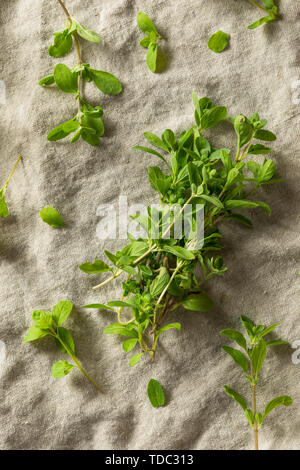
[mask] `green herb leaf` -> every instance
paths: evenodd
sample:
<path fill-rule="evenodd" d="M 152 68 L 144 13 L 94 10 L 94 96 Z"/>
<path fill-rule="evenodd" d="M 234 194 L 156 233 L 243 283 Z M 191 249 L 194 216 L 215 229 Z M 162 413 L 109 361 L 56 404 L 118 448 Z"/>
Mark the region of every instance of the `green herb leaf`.
<path fill-rule="evenodd" d="M 134 349 L 138 341 L 138 339 L 133 338 L 125 341 L 122 346 L 124 351 L 127 353 Z"/>
<path fill-rule="evenodd" d="M 157 337 L 162 333 L 170 329 L 177 329 L 175 330 L 180 331 L 181 327 L 180 323 L 171 323 L 167 325 L 166 325 L 158 330 L 157 333 L 156 337 Z"/>
<path fill-rule="evenodd" d="M 53 308 L 52 311 L 53 319 L 56 325 L 59 326 L 63 324 L 67 319 L 71 313 L 73 309 L 73 303 L 67 300 L 65 301 L 61 301 L 56 304 Z"/>
<path fill-rule="evenodd" d="M 137 23 L 140 29 L 145 33 L 149 33 L 153 32 L 157 34 L 157 31 L 151 20 L 150 20 L 148 16 L 141 12 L 139 12 L 137 16 Z"/>
<path fill-rule="evenodd" d="M 239 332 L 235 330 L 230 329 L 227 329 L 223 330 L 219 333 L 229 338 L 234 340 L 240 346 L 245 350 L 247 351 L 247 345 L 246 340 L 243 335 Z"/>
<path fill-rule="evenodd" d="M 48 206 L 47 206 L 40 211 L 40 216 L 43 221 L 49 225 L 56 228 L 64 226 L 64 222 L 61 216 L 58 212 L 57 210 L 52 207 Z"/>
<path fill-rule="evenodd" d="M 276 398 L 275 398 L 272 400 L 266 405 L 263 417 L 264 420 L 268 414 L 272 412 L 275 408 L 281 405 L 287 406 L 291 406 L 293 402 L 292 398 L 288 396 L 280 396 Z"/>
<path fill-rule="evenodd" d="M 188 250 L 182 247 L 176 246 L 172 246 L 164 245 L 162 248 L 163 251 L 170 253 L 176 256 L 181 259 L 187 260 L 191 260 L 195 259 L 195 256 L 191 250 Z"/>
<path fill-rule="evenodd" d="M 112 267 L 111 269 L 107 264 L 100 260 L 96 260 L 92 263 L 88 262 L 79 265 L 79 269 L 84 272 L 88 274 L 97 274 L 105 272 L 112 271 Z"/>
<path fill-rule="evenodd" d="M 131 329 L 127 327 L 123 326 L 118 323 L 114 323 L 105 328 L 104 331 L 105 334 L 113 334 L 126 336 L 134 338 L 137 338 L 138 336 L 136 330 Z"/>
<path fill-rule="evenodd" d="M 114 311 L 114 309 L 106 305 L 97 303 L 95 304 L 90 304 L 82 306 L 80 307 L 83 308 L 88 308 L 104 310 L 109 310 Z"/>
<path fill-rule="evenodd" d="M 90 42 L 99 43 L 101 42 L 101 38 L 99 34 L 91 30 L 86 28 L 79 23 L 75 18 L 72 18 L 72 26 L 76 28 L 76 32 L 84 39 Z"/>
<path fill-rule="evenodd" d="M 230 35 L 222 31 L 218 31 L 211 36 L 208 42 L 208 47 L 213 51 L 217 53 L 219 53 L 223 51 L 227 46 L 229 41 Z"/>
<path fill-rule="evenodd" d="M 78 84 L 77 82 L 78 78 L 78 74 L 74 72 L 73 72 L 64 64 L 57 64 L 54 69 L 54 79 L 58 87 L 63 91 L 67 93 L 77 93 L 78 89 Z"/>
<path fill-rule="evenodd" d="M 239 394 L 239 393 L 232 389 L 227 386 L 224 386 L 225 391 L 227 395 L 234 399 L 243 409 L 245 412 L 247 408 L 246 400 Z"/>
<path fill-rule="evenodd" d="M 8 208 L 6 204 L 4 193 L 4 190 L 0 190 L 0 217 L 6 218 L 9 214 Z"/>
<path fill-rule="evenodd" d="M 165 405 L 165 397 L 163 388 L 159 382 L 154 379 L 150 379 L 147 390 L 148 396 L 152 406 L 156 408 Z"/>
<path fill-rule="evenodd" d="M 72 35 L 71 34 L 69 30 L 70 29 L 65 29 L 64 31 L 56 33 L 54 33 L 54 45 L 51 45 L 48 50 L 49 51 L 49 55 L 53 57 L 61 57 L 65 55 L 71 50 L 73 43 Z"/>
<path fill-rule="evenodd" d="M 247 375 L 249 366 L 248 361 L 242 352 L 238 350 L 227 346 L 223 346 L 224 351 L 228 353 L 233 359 L 244 371 Z"/>
<path fill-rule="evenodd" d="M 148 50 L 146 60 L 147 64 L 149 69 L 154 73 L 156 72 L 157 64 L 158 47 L 157 44 L 150 44 L 148 48 Z"/>
<path fill-rule="evenodd" d="M 52 367 L 52 373 L 53 377 L 57 378 L 61 378 L 69 374 L 71 371 L 75 366 L 71 364 L 64 360 L 59 360 L 61 361 L 57 361 Z"/>
<path fill-rule="evenodd" d="M 54 75 L 52 74 L 47 76 L 46 76 L 42 78 L 39 82 L 39 85 L 42 86 L 47 86 L 51 85 L 55 83 Z"/>
<path fill-rule="evenodd" d="M 106 94 L 113 95 L 117 95 L 121 93 L 122 91 L 122 85 L 118 78 L 111 74 L 107 72 L 91 69 L 90 71 L 92 74 L 93 79 L 95 84 L 99 90 Z"/>
<path fill-rule="evenodd" d="M 163 267 L 163 268 L 160 269 L 160 271 L 159 275 L 155 278 L 150 287 L 150 294 L 154 297 L 156 297 L 160 295 L 168 284 L 170 279 L 170 276 L 167 269 Z"/>
<path fill-rule="evenodd" d="M 209 296 L 205 293 L 202 293 L 198 294 L 191 294 L 187 296 L 183 299 L 181 303 L 184 307 L 184 308 L 188 310 L 195 311 L 203 312 L 208 311 L 212 309 L 214 305 L 213 302 Z"/>
<path fill-rule="evenodd" d="M 76 131 L 80 125 L 78 121 L 77 121 L 73 119 L 71 120 L 66 122 L 58 126 L 48 133 L 47 138 L 50 141 L 57 141 L 62 139 L 66 137 L 70 134 Z"/>
<path fill-rule="evenodd" d="M 75 344 L 73 338 L 71 334 L 66 328 L 62 327 L 58 327 L 57 330 L 58 335 L 61 341 L 61 342 L 57 339 L 55 340 L 57 346 L 59 350 L 67 354 L 69 354 L 70 350 L 71 354 L 75 355 Z"/>
<path fill-rule="evenodd" d="M 132 367 L 136 365 L 139 361 L 143 355 L 143 353 L 138 353 L 140 354 L 137 354 L 131 357 L 131 359 L 129 361 L 129 366 Z"/>
<path fill-rule="evenodd" d="M 257 378 L 259 371 L 260 371 L 266 356 L 267 350 L 267 346 L 264 340 L 261 339 L 254 347 L 251 354 L 251 363 L 253 371 L 254 376 Z"/>
<path fill-rule="evenodd" d="M 36 326 L 31 326 L 28 331 L 26 336 L 24 339 L 24 343 L 30 342 L 44 337 L 48 335 L 48 331 L 42 329 Z"/>

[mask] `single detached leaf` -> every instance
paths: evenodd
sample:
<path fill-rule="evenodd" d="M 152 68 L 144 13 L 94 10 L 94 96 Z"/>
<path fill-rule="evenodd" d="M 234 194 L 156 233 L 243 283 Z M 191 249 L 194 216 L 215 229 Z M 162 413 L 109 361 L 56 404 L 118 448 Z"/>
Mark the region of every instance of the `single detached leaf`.
<path fill-rule="evenodd" d="M 165 397 L 163 388 L 159 382 L 154 379 L 150 379 L 147 390 L 148 396 L 152 406 L 156 408 L 165 405 Z"/>
<path fill-rule="evenodd" d="M 78 121 L 77 121 L 73 119 L 64 123 L 63 123 L 52 130 L 51 130 L 47 136 L 47 140 L 52 141 L 57 141 L 62 139 L 66 137 L 70 134 L 76 131 L 80 125 Z"/>
<path fill-rule="evenodd" d="M 53 364 L 52 369 L 52 373 L 53 377 L 57 378 L 61 378 L 69 374 L 71 371 L 75 366 L 71 364 L 64 360 L 60 360 Z"/>
<path fill-rule="evenodd" d="M 49 225 L 56 228 L 64 226 L 64 222 L 61 216 L 58 212 L 57 210 L 52 207 L 48 206 L 47 206 L 40 211 L 40 216 L 43 221 Z"/>
<path fill-rule="evenodd" d="M 222 31 L 218 31 L 211 36 L 208 42 L 208 47 L 213 51 L 217 53 L 219 53 L 223 51 L 227 46 L 229 41 L 230 35 Z"/>
<path fill-rule="evenodd" d="M 114 323 L 105 328 L 104 331 L 105 334 L 113 334 L 131 337 L 133 338 L 137 338 L 138 336 L 137 331 L 128 327 L 121 325 L 118 323 Z"/>
<path fill-rule="evenodd" d="M 147 64 L 150 70 L 154 73 L 156 72 L 157 62 L 157 58 L 158 48 L 157 44 L 150 44 L 148 48 L 146 59 Z"/>
<path fill-rule="evenodd" d="M 153 32 L 157 34 L 157 31 L 154 25 L 147 15 L 141 12 L 139 12 L 137 16 L 137 23 L 139 27 L 145 34 Z"/>
<path fill-rule="evenodd" d="M 293 402 L 292 398 L 288 396 L 280 396 L 276 398 L 275 398 L 268 403 L 265 408 L 263 419 L 277 407 L 281 405 L 287 406 L 291 406 Z"/>
<path fill-rule="evenodd" d="M 2 190 L 0 190 L 0 217 L 6 218 L 9 214 L 8 208 L 6 204 L 4 193 L 4 191 Z"/>
<path fill-rule="evenodd" d="M 214 304 L 210 297 L 205 293 L 201 293 L 199 294 L 191 294 L 187 296 L 183 299 L 181 303 L 184 307 L 184 308 L 188 310 L 195 311 L 203 312 L 208 311 L 212 309 Z"/>
<path fill-rule="evenodd" d="M 57 85 L 61 90 L 67 93 L 77 93 L 78 89 L 78 73 L 73 72 L 64 64 L 57 64 L 54 69 L 54 78 Z"/>
<path fill-rule="evenodd" d="M 130 338 L 123 343 L 122 347 L 123 349 L 126 353 L 131 351 L 132 350 L 133 350 L 136 345 L 138 341 L 138 339 L 132 338 Z"/>
<path fill-rule="evenodd" d="M 82 271 L 88 274 L 97 274 L 109 271 L 112 271 L 112 267 L 111 269 L 107 264 L 100 260 L 95 260 L 93 263 L 87 262 L 80 265 L 79 268 Z"/>
<path fill-rule="evenodd" d="M 73 303 L 67 300 L 65 301 L 61 301 L 56 304 L 53 308 L 52 311 L 53 319 L 56 325 L 59 326 L 63 324 L 67 319 L 71 313 L 73 308 Z"/>
<path fill-rule="evenodd" d="M 243 409 L 245 411 L 247 408 L 246 400 L 242 397 L 239 393 L 232 389 L 227 386 L 224 386 L 225 391 L 227 395 L 234 399 Z"/>
<path fill-rule="evenodd" d="M 24 339 L 24 343 L 30 342 L 44 337 L 48 335 L 48 331 L 42 329 L 36 326 L 31 326 L 28 331 L 26 336 Z"/>
<path fill-rule="evenodd" d="M 131 359 L 129 361 L 129 366 L 132 367 L 137 364 L 143 355 L 143 353 L 138 353 L 140 354 L 137 354 L 131 357 Z"/>
<path fill-rule="evenodd" d="M 254 347 L 251 354 L 251 363 L 254 375 L 257 377 L 259 372 L 260 371 L 266 356 L 267 350 L 267 346 L 264 340 L 262 338 Z"/>
<path fill-rule="evenodd" d="M 247 345 L 246 340 L 243 335 L 239 332 L 235 330 L 230 329 L 227 329 L 223 330 L 219 333 L 229 338 L 234 340 L 240 346 L 247 351 Z"/>
<path fill-rule="evenodd" d="M 81 36 L 84 39 L 90 42 L 99 43 L 101 42 L 101 38 L 99 34 L 91 30 L 86 28 L 79 23 L 75 18 L 72 18 L 72 23 L 76 29 L 76 31 L 80 37 Z"/>
<path fill-rule="evenodd" d="M 248 368 L 249 366 L 248 361 L 242 352 L 238 350 L 227 346 L 223 346 L 224 351 L 228 353 L 239 366 L 243 369 L 246 374 L 248 373 Z"/>
<path fill-rule="evenodd" d="M 122 91 L 122 85 L 118 78 L 111 74 L 107 72 L 91 69 L 90 71 L 92 74 L 93 79 L 95 84 L 99 90 L 106 94 L 113 95 L 117 95 L 121 93 Z"/>

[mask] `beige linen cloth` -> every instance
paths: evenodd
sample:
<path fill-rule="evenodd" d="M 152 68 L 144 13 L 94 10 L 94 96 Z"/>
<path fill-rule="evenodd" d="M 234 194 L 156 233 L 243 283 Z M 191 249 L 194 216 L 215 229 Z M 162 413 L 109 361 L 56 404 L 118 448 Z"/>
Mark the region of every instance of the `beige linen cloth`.
<path fill-rule="evenodd" d="M 72 96 L 54 89 L 44 90 L 36 84 L 40 78 L 52 72 L 55 63 L 76 64 L 75 52 L 62 59 L 52 59 L 47 52 L 52 32 L 64 28 L 65 18 L 57 0 L 1 0 L 1 80 L 6 84 L 6 103 L 1 103 L 1 182 L 5 179 L 20 152 L 25 162 L 18 167 L 7 193 L 11 216 L 1 220 L 0 249 L 0 329 L 1 351 L 0 378 L 0 449 L 248 449 L 253 447 L 253 435 L 240 407 L 223 392 L 223 385 L 227 384 L 249 397 L 249 388 L 239 369 L 220 347 L 231 343 L 218 334 L 222 328 L 240 328 L 239 317 L 242 313 L 263 324 L 282 322 L 277 334 L 293 343 L 300 340 L 299 314 L 300 310 L 300 249 L 299 188 L 300 154 L 299 148 L 300 80 L 299 27 L 300 1 L 280 0 L 282 20 L 252 31 L 247 28 L 261 13 L 245 0 L 72 0 L 65 2 L 71 13 L 83 24 L 101 34 L 103 41 L 101 45 L 81 41 L 83 59 L 95 68 L 113 73 L 121 79 L 125 91 L 118 97 L 105 96 L 91 84 L 85 87 L 85 96 L 94 104 L 103 105 L 106 131 L 100 148 L 93 148 L 81 141 L 72 146 L 66 141 L 51 143 L 45 139 L 48 131 L 77 112 Z M 273 211 L 271 217 L 258 210 L 251 213 L 254 224 L 253 231 L 231 223 L 221 225 L 227 274 L 211 281 L 206 287 L 216 305 L 209 313 L 175 311 L 169 318 L 182 324 L 181 332 L 171 331 L 161 337 L 156 363 L 152 364 L 147 360 L 130 369 L 119 337 L 104 335 L 103 328 L 114 320 L 109 312 L 81 309 L 80 305 L 117 299 L 121 284 L 117 281 L 94 293 L 90 288 L 106 276 L 87 276 L 76 268 L 80 263 L 104 258 L 103 249 L 115 250 L 125 244 L 124 240 L 99 240 L 96 235 L 97 207 L 104 203 L 117 203 L 120 195 L 127 195 L 129 204 L 157 202 L 147 179 L 147 164 L 158 164 L 155 159 L 131 150 L 132 145 L 144 145 L 143 131 L 161 134 L 168 127 L 178 132 L 193 125 L 192 90 L 228 108 L 230 115 L 258 113 L 269 120 L 268 128 L 277 134 L 273 155 L 284 183 L 267 187 L 256 197 L 269 203 Z M 284 346 L 270 350 L 258 387 L 258 406 L 262 410 L 268 401 L 278 395 L 289 394 L 295 399 L 292 408 L 280 407 L 267 418 L 260 434 L 262 449 L 300 449 L 299 387 L 300 365 L 291 361 L 295 349 Z M 76 371 L 58 381 L 51 376 L 51 364 L 64 357 L 49 338 L 25 346 L 22 339 L 31 323 L 31 312 L 38 308 L 50 309 L 56 301 L 70 299 L 77 307 L 67 324 L 75 340 L 78 357 L 91 375 L 103 388 L 105 393 L 101 395 Z M 168 59 L 167 69 L 161 74 L 150 73 L 145 62 L 146 51 L 138 45 L 142 35 L 136 24 L 137 11 L 148 13 L 165 39 L 161 45 Z M 165 386 L 168 404 L 164 408 L 152 409 L 146 394 L 147 383 L 153 376 Z M 66 228 L 57 231 L 40 221 L 39 212 L 47 204 L 59 209 L 67 224 Z M 212 53 L 207 46 L 209 36 L 220 29 L 231 34 L 230 47 L 221 54 Z M 207 135 L 215 145 L 234 147 L 236 139 L 230 126 L 223 124 Z"/>

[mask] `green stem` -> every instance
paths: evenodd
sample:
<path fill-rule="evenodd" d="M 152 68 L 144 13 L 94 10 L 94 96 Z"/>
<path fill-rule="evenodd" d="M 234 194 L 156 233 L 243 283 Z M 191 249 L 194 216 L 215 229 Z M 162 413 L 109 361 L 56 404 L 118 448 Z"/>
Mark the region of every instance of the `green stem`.
<path fill-rule="evenodd" d="M 248 0 L 249 2 L 260 9 L 269 14 L 269 11 L 265 8 L 263 7 L 254 0 Z"/>
<path fill-rule="evenodd" d="M 78 59 L 78 64 L 80 67 L 82 63 L 81 54 L 78 35 L 76 31 L 75 30 L 72 34 L 74 38 L 77 53 Z M 80 71 L 78 75 L 78 100 L 77 98 L 78 106 L 78 113 L 81 113 L 81 104 L 80 100 L 81 94 L 81 82 L 82 72 Z M 58 1 L 64 12 L 71 26 L 72 22 L 72 18 L 68 10 L 64 4 L 62 0 L 58 0 Z"/>
<path fill-rule="evenodd" d="M 56 333 L 55 336 L 55 337 L 61 344 L 65 349 L 70 357 L 72 358 L 75 363 L 77 367 L 84 375 L 97 390 L 102 393 L 102 391 L 100 388 L 93 379 L 92 379 L 81 365 L 77 358 L 68 347 L 61 339 Z"/>
<path fill-rule="evenodd" d="M 2 189 L 2 190 L 4 194 L 10 181 L 16 169 L 18 164 L 22 157 L 20 156 L 19 156 L 9 176 L 7 180 Z"/>

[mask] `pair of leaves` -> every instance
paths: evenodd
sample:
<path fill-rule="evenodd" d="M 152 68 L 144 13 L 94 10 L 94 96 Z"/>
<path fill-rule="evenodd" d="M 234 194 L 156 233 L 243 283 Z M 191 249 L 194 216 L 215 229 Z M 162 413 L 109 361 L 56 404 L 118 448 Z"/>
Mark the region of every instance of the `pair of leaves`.
<path fill-rule="evenodd" d="M 50 56 L 58 58 L 66 55 L 71 49 L 73 45 L 73 41 L 72 34 L 76 32 L 80 36 L 84 39 L 90 42 L 99 43 L 101 42 L 101 38 L 99 34 L 83 26 L 74 18 L 72 18 L 70 26 L 62 31 L 53 34 L 54 36 L 54 44 L 49 47 L 48 51 Z"/>
<path fill-rule="evenodd" d="M 158 32 L 156 28 L 148 16 L 141 12 L 139 12 L 137 16 L 137 23 L 139 27 L 146 35 L 140 42 L 141 46 L 148 49 L 147 51 L 146 62 L 150 70 L 154 73 L 157 71 L 158 51 L 158 43 L 162 38 Z"/>

